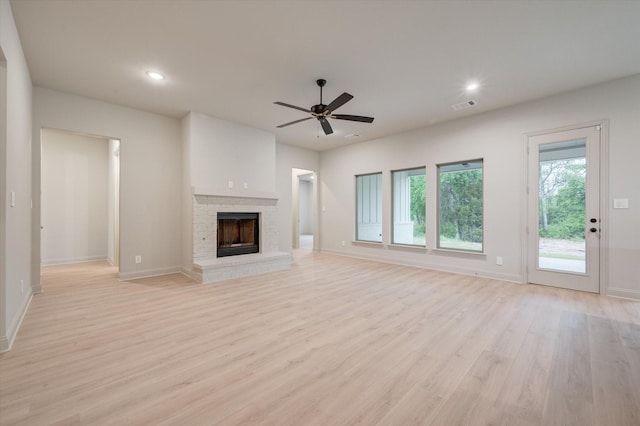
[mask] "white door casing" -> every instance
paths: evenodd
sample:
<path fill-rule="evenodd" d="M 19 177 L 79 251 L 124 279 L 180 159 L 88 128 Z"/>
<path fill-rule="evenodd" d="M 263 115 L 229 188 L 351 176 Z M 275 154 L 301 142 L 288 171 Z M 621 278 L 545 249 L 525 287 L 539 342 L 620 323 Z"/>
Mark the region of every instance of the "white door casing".
<path fill-rule="evenodd" d="M 601 126 L 595 125 L 586 127 L 535 135 L 528 138 L 528 161 L 527 282 L 592 292 L 600 292 L 600 253 L 602 226 L 602 219 L 600 209 L 600 160 Z M 548 171 L 555 165 L 569 164 L 573 167 L 584 171 L 584 242 L 565 240 L 566 245 L 577 247 L 578 251 L 563 253 L 564 248 L 556 249 L 556 253 L 547 253 L 555 248 L 546 247 L 550 241 L 563 244 L 561 240 L 541 240 L 546 242 L 541 244 L 540 232 L 543 213 L 543 191 L 556 192 L 564 186 L 561 178 L 548 190 L 548 182 L 545 178 L 553 177 L 553 171 Z M 579 251 L 583 247 L 584 255 L 580 256 Z M 541 174 L 544 184 L 540 181 Z"/>

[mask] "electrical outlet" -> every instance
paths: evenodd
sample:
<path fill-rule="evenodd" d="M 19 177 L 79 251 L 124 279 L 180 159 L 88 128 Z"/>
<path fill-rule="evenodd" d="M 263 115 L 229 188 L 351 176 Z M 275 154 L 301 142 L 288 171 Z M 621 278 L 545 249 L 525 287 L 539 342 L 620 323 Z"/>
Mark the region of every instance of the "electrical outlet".
<path fill-rule="evenodd" d="M 140 255 L 136 255 L 138 256 L 135 256 L 135 263 L 137 264 L 141 264 L 142 262 L 142 257 Z"/>
<path fill-rule="evenodd" d="M 503 258 L 501 256 L 497 256 L 496 260 L 496 264 L 502 266 L 503 264 Z"/>
<path fill-rule="evenodd" d="M 343 246 L 344 248 L 345 244 L 345 241 L 343 241 L 345 240 L 341 241 L 341 246 Z"/>
<path fill-rule="evenodd" d="M 243 185 L 244 189 L 248 189 L 249 187 L 248 183 L 246 181 Z"/>
<path fill-rule="evenodd" d="M 231 189 L 233 188 L 234 184 L 234 182 L 230 180 L 228 182 L 228 188 Z"/>

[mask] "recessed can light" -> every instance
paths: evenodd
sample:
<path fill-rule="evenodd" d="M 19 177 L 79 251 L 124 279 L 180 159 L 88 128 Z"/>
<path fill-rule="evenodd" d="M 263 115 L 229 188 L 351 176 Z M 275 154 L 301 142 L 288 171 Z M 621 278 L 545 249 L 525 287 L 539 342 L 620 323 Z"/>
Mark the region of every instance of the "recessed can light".
<path fill-rule="evenodd" d="M 149 78 L 156 80 L 161 80 L 165 79 L 165 76 L 162 74 L 158 72 L 154 71 L 147 71 L 146 73 Z"/>
<path fill-rule="evenodd" d="M 476 82 L 472 82 L 468 84 L 467 83 L 466 90 L 469 91 L 474 91 L 478 89 L 479 88 L 479 84 Z"/>

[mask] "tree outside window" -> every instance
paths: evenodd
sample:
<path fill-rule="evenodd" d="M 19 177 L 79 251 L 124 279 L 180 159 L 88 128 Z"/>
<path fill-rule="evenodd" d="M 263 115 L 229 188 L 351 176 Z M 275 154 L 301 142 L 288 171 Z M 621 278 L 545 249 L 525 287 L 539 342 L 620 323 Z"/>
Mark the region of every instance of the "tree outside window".
<path fill-rule="evenodd" d="M 475 251 L 483 252 L 483 159 L 442 165 L 438 165 L 439 183 L 439 219 L 438 248 Z"/>

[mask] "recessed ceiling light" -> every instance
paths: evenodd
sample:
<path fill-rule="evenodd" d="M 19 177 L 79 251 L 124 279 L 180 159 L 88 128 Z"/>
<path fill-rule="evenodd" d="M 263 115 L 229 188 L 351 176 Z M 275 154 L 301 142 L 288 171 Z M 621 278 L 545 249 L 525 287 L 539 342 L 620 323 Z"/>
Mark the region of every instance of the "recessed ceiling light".
<path fill-rule="evenodd" d="M 156 80 L 161 80 L 165 79 L 165 76 L 162 74 L 158 72 L 154 71 L 147 71 L 146 73 L 149 78 Z"/>
<path fill-rule="evenodd" d="M 479 84 L 476 82 L 472 82 L 468 84 L 467 83 L 466 90 L 469 91 L 474 91 L 478 89 L 479 88 Z"/>

